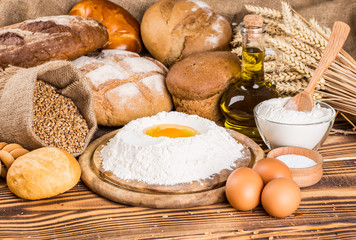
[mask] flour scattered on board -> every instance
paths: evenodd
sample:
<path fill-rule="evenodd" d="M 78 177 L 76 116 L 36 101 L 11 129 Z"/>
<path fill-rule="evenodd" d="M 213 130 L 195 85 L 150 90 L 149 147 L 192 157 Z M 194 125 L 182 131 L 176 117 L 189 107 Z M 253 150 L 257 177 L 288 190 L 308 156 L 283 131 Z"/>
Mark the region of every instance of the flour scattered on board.
<path fill-rule="evenodd" d="M 121 129 L 103 148 L 100 153 L 102 160 L 102 168 L 106 171 L 110 171 L 121 179 L 128 180 L 136 180 L 145 182 L 149 184 L 171 185 L 207 179 L 224 169 L 232 169 L 235 165 L 235 161 L 243 156 L 243 145 L 236 142 L 224 128 L 218 126 L 213 122 L 195 115 L 189 115 L 178 112 L 162 112 L 154 116 L 142 118 L 132 121 Z M 176 124 L 188 126 L 197 130 L 201 133 L 192 137 L 171 138 L 165 137 L 152 137 L 144 134 L 143 130 L 147 128 L 159 124 Z"/>

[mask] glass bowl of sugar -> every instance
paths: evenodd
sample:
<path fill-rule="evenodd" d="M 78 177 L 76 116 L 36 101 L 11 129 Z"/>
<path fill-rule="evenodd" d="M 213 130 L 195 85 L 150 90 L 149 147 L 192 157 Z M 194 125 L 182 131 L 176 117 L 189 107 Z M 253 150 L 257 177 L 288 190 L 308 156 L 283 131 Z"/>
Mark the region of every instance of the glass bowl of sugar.
<path fill-rule="evenodd" d="M 335 110 L 328 104 L 321 102 L 316 102 L 312 111 L 308 112 L 303 112 L 284 109 L 284 105 L 289 101 L 290 97 L 285 98 L 275 98 L 264 101 L 258 104 L 254 109 L 254 115 L 256 124 L 261 137 L 269 149 L 287 146 L 301 147 L 309 149 L 318 150 L 328 136 L 336 115 Z"/>

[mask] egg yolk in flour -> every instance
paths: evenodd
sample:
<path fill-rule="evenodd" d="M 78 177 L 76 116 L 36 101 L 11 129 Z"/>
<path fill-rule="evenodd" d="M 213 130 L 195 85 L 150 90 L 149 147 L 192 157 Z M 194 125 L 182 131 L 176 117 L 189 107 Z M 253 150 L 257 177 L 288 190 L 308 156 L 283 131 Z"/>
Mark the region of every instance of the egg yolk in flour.
<path fill-rule="evenodd" d="M 186 137 L 191 137 L 200 134 L 196 129 L 187 126 L 172 124 L 159 124 L 161 125 L 156 125 L 145 129 L 144 132 L 147 135 L 154 137 L 167 137 L 171 138 Z"/>

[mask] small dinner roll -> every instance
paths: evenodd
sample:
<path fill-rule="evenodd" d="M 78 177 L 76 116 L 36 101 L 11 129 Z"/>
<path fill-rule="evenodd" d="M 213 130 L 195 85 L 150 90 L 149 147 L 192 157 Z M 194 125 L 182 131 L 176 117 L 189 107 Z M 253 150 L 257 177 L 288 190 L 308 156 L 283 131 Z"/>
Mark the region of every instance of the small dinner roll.
<path fill-rule="evenodd" d="M 56 147 L 43 147 L 30 152 L 18 158 L 11 166 L 8 170 L 7 179 L 7 185 L 12 192 L 20 198 L 32 200 L 48 198 L 55 196 L 68 190 L 75 186 L 79 180 L 81 175 L 81 170 L 78 162 L 72 155 Z"/>

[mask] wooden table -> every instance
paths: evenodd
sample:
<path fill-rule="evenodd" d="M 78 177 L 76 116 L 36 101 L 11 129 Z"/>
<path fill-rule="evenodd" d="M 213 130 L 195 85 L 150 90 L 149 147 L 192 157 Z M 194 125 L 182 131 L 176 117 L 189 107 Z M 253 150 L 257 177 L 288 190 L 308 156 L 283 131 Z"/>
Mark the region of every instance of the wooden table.
<path fill-rule="evenodd" d="M 260 206 L 252 211 L 243 212 L 235 210 L 227 203 L 184 209 L 153 209 L 128 206 L 109 201 L 94 193 L 81 182 L 71 190 L 54 198 L 36 201 L 28 201 L 17 198 L 8 189 L 4 180 L 0 180 L 0 239 L 146 239 L 312 239 L 356 239 L 356 135 L 342 136 L 329 136 L 319 152 L 325 157 L 324 170 L 324 176 L 318 184 L 302 189 L 302 203 L 298 209 L 293 215 L 282 219 L 270 217 Z"/>

